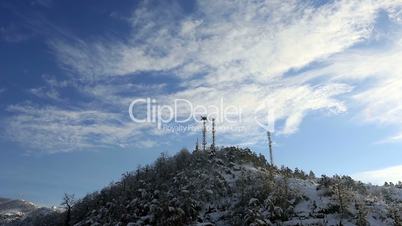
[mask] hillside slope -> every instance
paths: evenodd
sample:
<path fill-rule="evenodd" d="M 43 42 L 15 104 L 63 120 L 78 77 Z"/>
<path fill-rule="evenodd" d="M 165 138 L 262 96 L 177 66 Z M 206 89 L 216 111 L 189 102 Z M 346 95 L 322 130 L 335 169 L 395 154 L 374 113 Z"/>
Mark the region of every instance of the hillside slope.
<path fill-rule="evenodd" d="M 21 218 L 27 214 L 33 211 L 38 208 L 33 204 L 33 203 L 22 200 L 15 200 L 4 198 L 0 198 L 0 225 L 16 220 Z"/>
<path fill-rule="evenodd" d="M 139 168 L 135 171 L 123 175 L 121 181 L 114 183 L 98 192 L 90 194 L 77 202 L 72 209 L 69 223 L 76 226 L 93 225 L 285 225 L 354 225 L 401 225 L 402 201 L 402 190 L 394 186 L 372 186 L 357 182 L 346 176 L 340 176 L 316 178 L 312 172 L 308 175 L 297 169 L 293 171 L 286 167 L 278 168 L 270 166 L 262 155 L 258 156 L 249 150 L 231 147 L 218 150 L 214 155 L 207 152 L 196 152 L 191 154 L 184 149 L 171 158 L 163 155 L 152 165 Z M 19 222 L 13 225 L 62 225 L 68 214 L 64 212 L 26 222 Z"/>

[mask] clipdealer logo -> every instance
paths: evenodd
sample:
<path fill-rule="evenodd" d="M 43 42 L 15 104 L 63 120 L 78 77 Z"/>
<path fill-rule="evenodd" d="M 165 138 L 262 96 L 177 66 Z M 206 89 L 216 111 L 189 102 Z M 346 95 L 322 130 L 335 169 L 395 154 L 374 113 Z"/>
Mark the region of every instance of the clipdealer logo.
<path fill-rule="evenodd" d="M 159 103 L 155 98 L 143 98 L 135 99 L 130 103 L 128 111 L 130 117 L 133 122 L 140 123 L 155 123 L 158 129 L 163 129 L 164 125 L 169 131 L 173 130 L 172 126 L 167 126 L 165 125 L 173 124 L 177 125 L 177 130 L 183 131 L 188 130 L 194 130 L 195 128 L 191 123 L 199 123 L 202 115 L 210 119 L 214 118 L 217 123 L 224 124 L 228 127 L 223 130 L 231 129 L 234 130 L 239 130 L 243 121 L 243 112 L 241 107 L 236 105 L 226 105 L 224 100 L 222 97 L 217 105 L 202 105 L 196 104 L 187 99 L 175 99 L 168 104 Z M 267 107 L 265 103 L 256 107 L 254 111 L 254 120 L 258 126 L 274 133 L 275 121 L 275 115 L 273 110 L 266 111 Z"/>
<path fill-rule="evenodd" d="M 128 109 L 131 120 L 137 123 L 155 123 L 160 130 L 163 124 L 176 123 L 200 122 L 200 116 L 205 116 L 208 118 L 215 118 L 217 122 L 234 123 L 242 122 L 242 112 L 240 106 L 231 105 L 225 106 L 223 98 L 221 98 L 219 105 L 202 105 L 194 104 L 190 101 L 186 99 L 175 99 L 171 105 L 165 104 L 159 104 L 155 98 L 140 98 L 132 101 Z M 145 110 L 145 114 L 140 112 Z"/>

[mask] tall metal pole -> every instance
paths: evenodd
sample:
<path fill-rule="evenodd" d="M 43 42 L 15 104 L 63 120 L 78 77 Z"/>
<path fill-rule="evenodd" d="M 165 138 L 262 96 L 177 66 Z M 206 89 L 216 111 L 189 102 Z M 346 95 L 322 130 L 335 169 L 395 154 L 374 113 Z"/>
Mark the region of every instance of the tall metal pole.
<path fill-rule="evenodd" d="M 202 130 L 203 138 L 202 144 L 203 146 L 203 151 L 207 150 L 206 149 L 206 143 L 207 145 L 206 138 L 206 123 L 207 117 L 203 116 L 202 115 L 201 119 L 203 122 L 203 132 Z"/>
<path fill-rule="evenodd" d="M 212 118 L 212 144 L 211 146 L 212 150 L 215 150 L 215 118 Z"/>
<path fill-rule="evenodd" d="M 271 135 L 270 131 L 267 131 L 268 141 L 269 149 L 270 159 L 270 163 L 272 167 L 274 165 L 273 160 L 273 155 L 272 144 Z"/>

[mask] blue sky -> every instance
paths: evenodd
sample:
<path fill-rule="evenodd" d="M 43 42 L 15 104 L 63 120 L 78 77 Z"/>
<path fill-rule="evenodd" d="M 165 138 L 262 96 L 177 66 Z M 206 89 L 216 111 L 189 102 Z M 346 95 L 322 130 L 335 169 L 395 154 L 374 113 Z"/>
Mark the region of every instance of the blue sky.
<path fill-rule="evenodd" d="M 264 124 L 274 131 L 275 164 L 314 170 L 318 174 L 348 174 L 359 180 L 381 184 L 386 180 L 395 182 L 402 179 L 402 66 L 402 3 L 396 0 L 376 1 L 174 1 L 71 1 L 33 0 L 22 2 L 0 2 L 0 172 L 0 196 L 27 199 L 43 205 L 58 205 L 64 192 L 73 193 L 80 197 L 119 179 L 121 174 L 153 161 L 162 152 L 173 154 L 184 147 L 192 149 L 196 139 L 200 137 L 199 122 L 192 120 L 182 123 L 172 121 L 163 125 L 189 127 L 196 126 L 195 130 L 174 133 L 158 128 L 155 122 L 139 123 L 132 120 L 128 111 L 131 101 L 150 97 L 157 102 L 152 106 L 172 106 L 176 99 L 187 100 L 195 106 L 234 106 L 241 110 L 241 118 L 234 123 L 217 117 L 217 145 L 249 146 L 256 152 L 267 153 Z M 172 115 L 182 118 L 191 114 L 200 115 L 188 108 L 180 108 Z M 141 105 L 133 111 L 136 116 L 144 116 L 145 106 Z M 169 114 L 165 110 L 161 115 L 166 118 Z M 216 113 L 222 114 L 225 109 L 221 108 Z"/>

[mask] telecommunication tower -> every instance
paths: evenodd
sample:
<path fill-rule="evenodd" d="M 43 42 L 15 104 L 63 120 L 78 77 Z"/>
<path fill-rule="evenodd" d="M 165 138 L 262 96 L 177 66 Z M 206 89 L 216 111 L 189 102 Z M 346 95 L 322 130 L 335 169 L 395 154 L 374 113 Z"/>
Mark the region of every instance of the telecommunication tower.
<path fill-rule="evenodd" d="M 214 152 L 215 148 L 215 131 L 216 133 L 215 128 L 215 118 L 212 118 L 212 143 L 211 148 Z"/>
<path fill-rule="evenodd" d="M 268 141 L 269 150 L 270 158 L 270 163 L 272 167 L 274 163 L 273 162 L 273 157 L 272 142 L 271 135 L 270 131 L 267 131 Z"/>
<path fill-rule="evenodd" d="M 204 152 L 206 149 L 206 143 L 207 145 L 206 138 L 206 125 L 207 117 L 205 116 L 201 116 L 201 121 L 203 121 L 203 129 L 202 133 L 203 137 L 202 143 L 203 149 Z"/>

